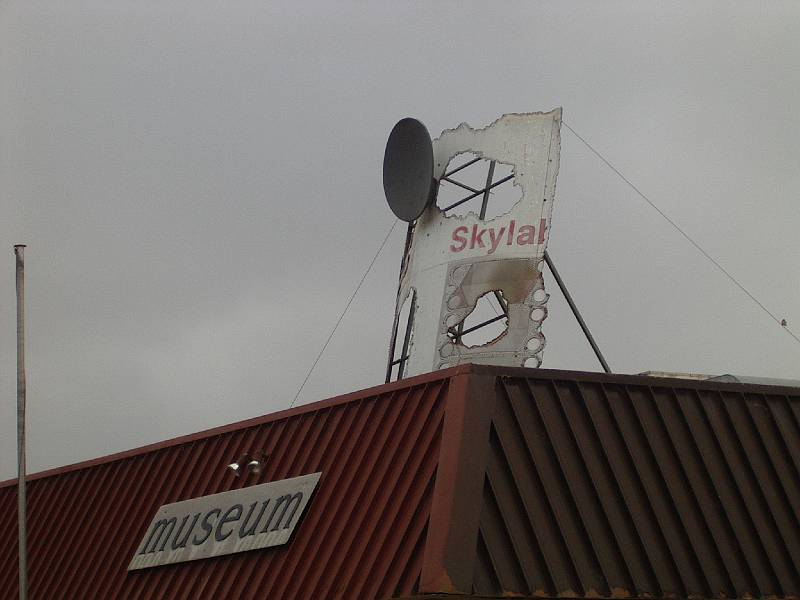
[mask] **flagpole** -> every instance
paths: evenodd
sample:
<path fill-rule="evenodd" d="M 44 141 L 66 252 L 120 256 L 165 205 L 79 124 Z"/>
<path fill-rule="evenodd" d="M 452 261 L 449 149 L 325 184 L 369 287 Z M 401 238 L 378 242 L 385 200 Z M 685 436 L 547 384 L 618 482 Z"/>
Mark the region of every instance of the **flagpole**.
<path fill-rule="evenodd" d="M 24 254 L 25 244 L 14 245 L 14 251 L 16 259 L 16 291 L 17 313 L 17 430 L 18 452 L 18 540 L 19 596 L 20 600 L 27 600 L 27 539 L 26 472 L 25 426 L 26 394 L 25 353 L 24 320 Z"/>

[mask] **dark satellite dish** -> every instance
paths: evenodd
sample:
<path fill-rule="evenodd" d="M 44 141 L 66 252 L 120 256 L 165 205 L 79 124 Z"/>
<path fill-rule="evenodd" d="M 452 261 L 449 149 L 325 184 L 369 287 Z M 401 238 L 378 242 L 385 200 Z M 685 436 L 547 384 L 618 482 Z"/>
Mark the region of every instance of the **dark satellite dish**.
<path fill-rule="evenodd" d="M 399 219 L 410 222 L 418 218 L 433 200 L 435 193 L 435 181 L 433 177 L 433 150 L 431 138 L 425 126 L 418 120 L 411 118 L 404 118 L 393 127 L 387 142 L 383 164 L 383 182 L 386 199 L 391 209 Z"/>

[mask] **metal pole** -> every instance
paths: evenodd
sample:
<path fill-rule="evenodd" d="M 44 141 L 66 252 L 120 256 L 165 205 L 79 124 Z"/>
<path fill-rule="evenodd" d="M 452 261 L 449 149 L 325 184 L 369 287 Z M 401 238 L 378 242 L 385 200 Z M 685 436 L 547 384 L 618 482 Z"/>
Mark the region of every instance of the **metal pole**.
<path fill-rule="evenodd" d="M 565 297 L 583 332 L 590 344 L 594 352 L 606 373 L 612 373 L 611 369 L 602 354 L 571 296 L 559 274 L 547 251 L 545 251 L 544 256 L 545 260 L 561 291 Z"/>
<path fill-rule="evenodd" d="M 407 259 L 408 259 L 408 254 L 412 239 L 414 227 L 414 223 L 410 222 L 407 228 L 407 232 L 403 255 L 401 262 L 401 266 L 398 284 L 398 289 L 396 303 L 396 312 L 391 334 L 387 363 L 387 368 L 386 372 L 385 383 L 391 382 L 391 373 L 392 367 L 395 363 L 394 358 L 395 347 L 399 324 L 400 309 L 399 302 L 400 286 Z"/>
<path fill-rule="evenodd" d="M 485 187 L 484 195 L 479 215 L 479 219 L 483 220 L 485 217 L 489 199 L 491 193 L 490 191 L 494 172 L 496 163 L 495 161 L 491 161 L 489 167 Z"/>
<path fill-rule="evenodd" d="M 394 362 L 394 350 L 396 343 L 400 315 L 396 312 L 394 319 L 392 330 L 390 338 L 388 356 L 386 373 L 385 378 L 385 383 L 389 383 L 391 380 L 391 373 Z"/>
<path fill-rule="evenodd" d="M 18 450 L 18 540 L 19 596 L 20 600 L 27 600 L 27 579 L 26 484 L 25 420 L 26 398 L 25 355 L 24 322 L 24 253 L 25 245 L 14 245 L 16 261 L 17 323 L 17 428 Z"/>
<path fill-rule="evenodd" d="M 408 317 L 401 355 L 401 359 L 405 359 L 398 365 L 398 375 L 397 380 L 403 379 L 408 361 L 409 346 L 414 322 L 414 316 L 416 309 L 416 298 L 417 300 L 416 290 L 412 290 L 412 295 L 409 315 Z"/>

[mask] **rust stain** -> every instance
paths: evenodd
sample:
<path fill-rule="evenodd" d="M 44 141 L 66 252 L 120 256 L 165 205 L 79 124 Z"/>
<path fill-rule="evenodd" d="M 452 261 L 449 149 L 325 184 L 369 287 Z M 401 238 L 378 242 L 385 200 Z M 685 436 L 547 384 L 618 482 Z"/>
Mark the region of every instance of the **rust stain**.
<path fill-rule="evenodd" d="M 459 291 L 464 296 L 463 301 L 471 306 L 480 296 L 493 289 L 502 290 L 506 299 L 511 303 L 518 303 L 524 301 L 532 289 L 537 271 L 537 262 L 533 259 L 524 259 L 520 260 L 490 261 L 472 264 L 462 282 Z"/>

